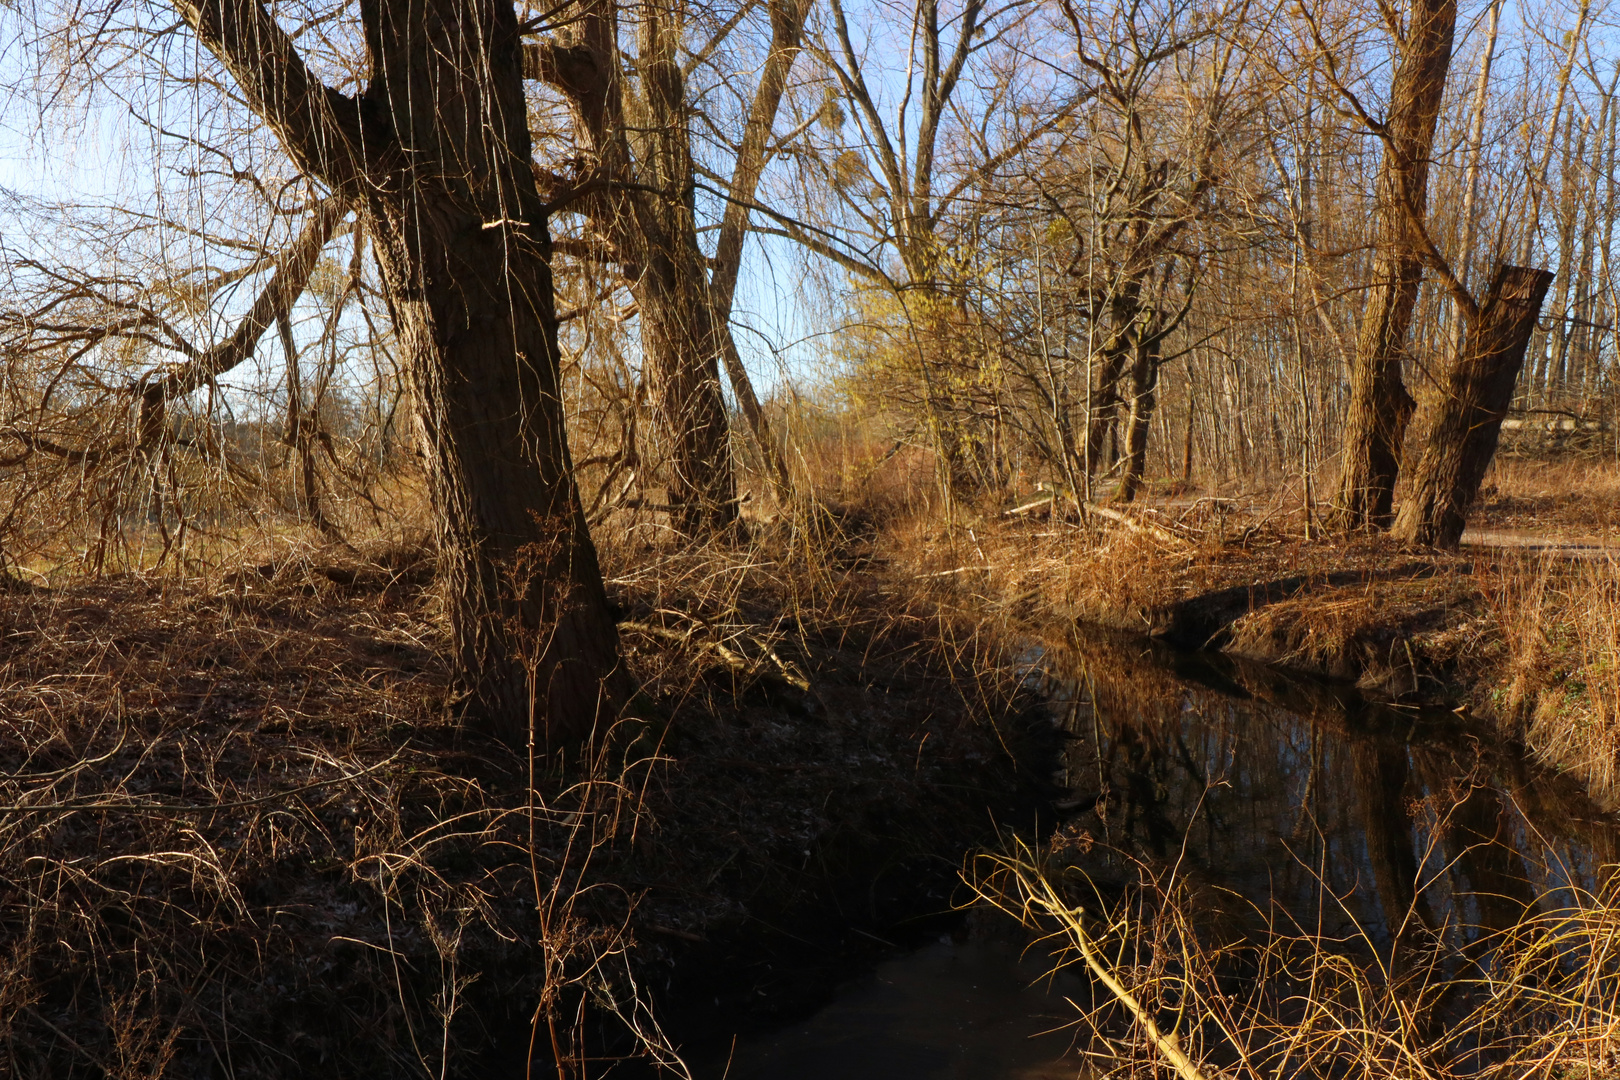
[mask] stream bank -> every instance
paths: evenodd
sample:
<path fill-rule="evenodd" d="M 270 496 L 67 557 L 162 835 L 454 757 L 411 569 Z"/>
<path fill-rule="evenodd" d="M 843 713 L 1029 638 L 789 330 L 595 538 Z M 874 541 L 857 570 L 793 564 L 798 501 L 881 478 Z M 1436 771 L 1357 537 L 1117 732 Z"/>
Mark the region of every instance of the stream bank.
<path fill-rule="evenodd" d="M 1412 1061 L 1477 1060 L 1457 1075 L 1493 1075 L 1486 1066 L 1539 1059 L 1542 1028 L 1596 1033 L 1605 1005 L 1582 1010 L 1535 997 L 1547 972 L 1520 984 L 1489 961 L 1501 941 L 1514 941 L 1522 959 L 1549 948 L 1567 960 L 1587 941 L 1604 958 L 1620 927 L 1607 904 L 1609 868 L 1620 854 L 1620 829 L 1572 780 L 1532 763 L 1475 717 L 1371 700 L 1350 686 L 1211 651 L 1191 653 L 1126 635 L 1080 632 L 1028 648 L 1052 724 L 1063 734 L 1054 791 L 1038 827 L 1006 828 L 965 866 L 969 880 L 995 898 L 998 867 L 1012 852 L 1086 915 L 1119 976 L 1213 1075 L 1287 1075 L 1277 1057 L 1303 988 L 1295 971 L 1314 965 L 1343 998 L 1322 997 L 1322 1014 L 1377 1027 L 1391 1018 L 1356 1008 L 1413 1009 L 1422 1022 L 1385 1029 L 1364 1061 L 1350 1033 L 1317 1032 L 1309 1049 L 1317 1075 L 1336 1075 L 1355 1060 L 1375 1075 L 1396 1075 Z M 1040 1080 L 1101 1070 L 1159 1076 L 1163 1063 L 1136 1023 L 1088 974 L 1060 931 L 1050 920 L 1032 919 L 1026 931 L 979 905 L 944 936 L 848 982 L 825 1008 L 692 1059 L 695 1076 L 795 1080 Z M 1440 1034 L 1491 1007 L 1490 983 L 1513 1005 L 1490 1019 L 1500 1028 L 1489 1045 Z M 1189 1016 L 1181 975 L 1210 997 Z M 1568 1064 L 1595 1045 L 1551 1051 Z"/>
<path fill-rule="evenodd" d="M 1456 553 L 1403 550 L 1383 535 L 1302 535 L 1299 524 L 1207 500 L 1176 510 L 1133 509 L 1087 527 L 1073 521 L 1017 519 L 983 523 L 956 536 L 923 532 L 899 547 L 908 566 L 963 610 L 975 607 L 1054 638 L 1077 624 L 1188 650 L 1210 650 L 1353 686 L 1372 699 L 1405 705 L 1440 705 L 1478 716 L 1549 764 L 1575 774 L 1601 804 L 1620 808 L 1620 640 L 1610 630 L 1620 619 L 1620 561 L 1586 550 L 1467 547 Z"/>

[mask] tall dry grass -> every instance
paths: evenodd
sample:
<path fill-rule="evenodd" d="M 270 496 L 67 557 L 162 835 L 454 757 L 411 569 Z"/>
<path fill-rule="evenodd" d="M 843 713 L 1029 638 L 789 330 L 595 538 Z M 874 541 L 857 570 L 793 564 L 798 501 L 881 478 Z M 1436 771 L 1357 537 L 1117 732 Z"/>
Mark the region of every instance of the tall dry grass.
<path fill-rule="evenodd" d="M 1282 1076 L 1363 1077 L 1369 1080 L 1519 1080 L 1548 1077 L 1588 1080 L 1614 1075 L 1620 1060 L 1620 879 L 1612 875 L 1597 892 L 1575 891 L 1528 908 L 1515 926 L 1473 931 L 1452 921 L 1438 931 L 1404 934 L 1392 948 L 1366 928 L 1329 940 L 1286 914 L 1254 909 L 1254 929 L 1244 935 L 1208 918 L 1196 892 L 1172 867 L 1137 864 L 1138 879 L 1123 897 L 1108 898 L 1061 850 L 1075 839 L 1060 831 L 1046 852 L 1018 844 L 974 861 L 970 881 L 979 897 L 1036 930 L 1060 963 L 1089 969 L 1096 988 L 1090 1001 L 1075 1002 L 1075 1040 L 1105 1075 L 1121 1077 L 1176 1075 L 1182 1080 L 1271 1080 Z"/>
<path fill-rule="evenodd" d="M 1573 561 L 1554 557 L 1523 557 L 1504 561 L 1488 579 L 1487 590 L 1505 647 L 1506 665 L 1495 694 L 1499 710 L 1520 727 L 1527 743 L 1544 761 L 1573 773 L 1606 807 L 1620 806 L 1620 559 L 1606 555 Z"/>
<path fill-rule="evenodd" d="M 637 1056 L 678 1072 L 681 1065 L 653 1012 L 651 987 L 680 977 L 673 957 L 791 924 L 830 967 L 844 962 L 807 923 L 834 909 L 871 911 L 872 930 L 941 900 L 955 856 L 985 828 L 984 798 L 1014 783 L 995 725 L 1020 689 L 1001 640 L 909 579 L 891 579 L 875 549 L 875 520 L 905 512 L 882 497 L 755 517 L 746 535 L 699 549 L 676 541 L 656 511 L 623 506 L 596 528 L 631 675 L 641 689 L 629 718 L 581 752 L 534 760 L 466 735 L 454 721 L 432 561 L 412 487 L 402 481 L 385 530 L 357 515 L 349 545 L 334 545 L 295 520 L 242 513 L 212 538 L 198 528 L 161 558 L 140 556 L 144 518 L 108 518 L 130 541 L 96 568 L 76 561 L 97 530 L 67 530 L 0 591 L 0 1065 L 16 1075 L 190 1075 L 224 1063 L 236 1075 L 485 1075 L 534 1061 L 536 1073 L 578 1078 L 606 1057 Z"/>

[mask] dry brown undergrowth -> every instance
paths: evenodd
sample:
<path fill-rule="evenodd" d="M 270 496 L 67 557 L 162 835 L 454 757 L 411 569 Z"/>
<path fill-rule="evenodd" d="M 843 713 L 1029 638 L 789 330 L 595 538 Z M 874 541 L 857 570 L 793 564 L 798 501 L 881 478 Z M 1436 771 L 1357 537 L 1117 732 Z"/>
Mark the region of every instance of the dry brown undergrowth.
<path fill-rule="evenodd" d="M 46 591 L 18 586 L 0 599 L 0 1058 L 13 1075 L 283 1075 L 316 1069 L 340 1075 L 478 1075 L 525 1060 L 634 1052 L 674 1060 L 647 1006 L 665 982 L 742 957 L 763 933 L 780 961 L 789 924 L 838 970 L 843 928 L 944 908 L 955 861 L 1013 782 L 998 735 L 983 719 L 1003 716 L 1016 686 L 993 641 L 868 560 L 857 537 L 773 526 L 744 546 L 686 553 L 630 533 L 603 548 L 612 593 L 625 610 L 625 656 L 644 692 L 628 720 L 581 760 L 530 765 L 506 748 L 476 741 L 447 718 L 436 604 L 422 564 L 394 553 L 326 562 L 291 559 L 199 580 L 173 574 L 103 578 Z M 722 992 L 744 1012 L 796 970 L 783 962 L 775 974 L 744 966 Z M 827 904 L 846 904 L 836 931 L 813 923 Z"/>

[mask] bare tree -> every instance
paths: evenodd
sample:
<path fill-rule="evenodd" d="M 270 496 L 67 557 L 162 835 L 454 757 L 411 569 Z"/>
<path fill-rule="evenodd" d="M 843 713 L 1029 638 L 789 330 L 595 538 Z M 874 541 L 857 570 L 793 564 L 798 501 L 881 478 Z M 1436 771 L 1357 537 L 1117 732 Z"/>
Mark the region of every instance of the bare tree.
<path fill-rule="evenodd" d="M 1094 92 L 1071 72 L 1060 72 L 1036 87 L 1019 82 L 1031 72 L 1052 70 L 1048 57 L 1026 55 L 1017 41 L 1030 11 L 1021 4 L 991 10 L 980 0 L 966 0 L 951 14 L 936 0 L 918 0 L 906 9 L 909 26 L 874 23 L 862 41 L 842 0 L 830 0 L 827 26 L 812 36 L 811 46 L 831 82 L 821 115 L 831 138 L 801 154 L 806 182 L 817 189 L 801 216 L 819 219 L 820 228 L 780 214 L 764 231 L 791 238 L 877 291 L 876 306 L 899 312 L 888 352 L 902 358 L 920 389 L 921 421 L 937 453 L 948 498 L 993 485 L 1000 468 L 994 460 L 997 378 L 966 296 L 978 246 L 975 199 L 1001 173 L 1029 155 L 1046 153 L 1069 137 L 1064 125 Z"/>
<path fill-rule="evenodd" d="M 1350 400 L 1344 428 L 1335 516 L 1341 529 L 1388 526 L 1407 426 L 1416 405 L 1403 380 L 1402 364 L 1425 261 L 1423 251 L 1428 182 L 1435 130 L 1450 64 L 1457 12 L 1455 0 L 1410 0 L 1401 26 L 1394 8 L 1384 8 L 1397 59 L 1385 117 L 1375 119 L 1338 75 L 1332 51 L 1317 37 L 1330 78 L 1360 120 L 1381 140 L 1383 153 L 1377 181 L 1375 256 L 1352 364 Z"/>
<path fill-rule="evenodd" d="M 600 242 L 586 253 L 621 268 L 637 302 L 646 372 L 652 385 L 656 414 L 671 448 L 669 495 L 677 529 L 691 536 L 711 533 L 736 519 L 737 505 L 718 370 L 722 362 L 780 498 L 787 495 L 787 472 L 731 335 L 730 318 L 754 196 L 770 153 L 770 136 L 803 31 L 807 5 L 800 0 L 777 0 L 769 5 L 771 40 L 737 145 L 715 254 L 707 258 L 700 243 L 696 194 L 702 169 L 694 152 L 689 79 L 693 63 L 680 60 L 691 27 L 685 4 L 649 4 L 642 8 L 634 63 L 623 55 L 618 7 L 593 0 L 582 5 L 568 28 L 526 47 L 526 72 L 563 92 L 573 111 L 578 154 L 572 175 L 547 177 L 559 206 L 575 203 L 588 214 Z M 705 44 L 693 51 L 698 59 L 709 55 L 749 9 L 746 5 Z"/>
<path fill-rule="evenodd" d="M 359 5 L 370 76 L 359 96 L 341 94 L 312 75 L 292 38 L 257 0 L 178 0 L 175 7 L 206 49 L 222 63 L 250 107 L 300 167 L 362 213 L 384 275 L 388 303 L 417 404 L 418 426 L 431 480 L 438 545 L 456 663 L 470 719 L 511 741 L 536 728 L 540 739 L 564 741 L 584 736 L 615 697 L 616 637 L 571 471 L 558 386 L 557 318 L 552 294 L 547 208 L 535 185 L 522 83 L 519 26 L 509 0 L 431 0 L 403 7 L 368 1 Z"/>

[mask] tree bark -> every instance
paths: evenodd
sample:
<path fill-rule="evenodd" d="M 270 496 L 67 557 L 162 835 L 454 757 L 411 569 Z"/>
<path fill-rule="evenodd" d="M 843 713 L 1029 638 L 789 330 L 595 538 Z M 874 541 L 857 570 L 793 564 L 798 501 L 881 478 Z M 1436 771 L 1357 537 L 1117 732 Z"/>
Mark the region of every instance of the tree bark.
<path fill-rule="evenodd" d="M 639 69 L 643 94 L 634 96 L 621 76 L 616 12 L 607 4 L 591 3 L 569 39 L 527 45 L 524 58 L 526 75 L 562 89 L 574 109 L 578 140 L 590 165 L 579 185 L 603 188 L 584 202 L 588 212 L 631 270 L 629 285 L 638 305 L 646 370 L 658 423 L 670 446 L 669 503 L 675 512 L 674 528 L 698 537 L 724 529 L 737 519 L 734 472 L 718 367 L 723 361 L 739 407 L 761 451 L 768 478 L 781 502 L 790 497 L 786 466 L 737 351 L 729 323 L 751 203 L 767 159 L 771 131 L 802 36 L 808 5 L 801 0 L 777 0 L 770 4 L 772 42 L 742 136 L 710 277 L 698 238 L 689 104 L 678 52 L 684 27 L 676 10 L 650 9 L 642 24 Z"/>
<path fill-rule="evenodd" d="M 643 182 L 656 191 L 637 201 L 640 213 L 619 218 L 620 245 L 640 243 L 641 276 L 631 285 L 639 304 L 645 364 L 651 383 L 654 413 L 670 445 L 668 501 L 673 511 L 672 526 L 684 535 L 700 537 L 715 533 L 737 520 L 737 508 L 728 426 L 719 377 L 720 346 L 716 332 L 703 253 L 698 245 L 689 110 L 679 54 L 683 26 L 676 12 L 654 4 L 645 10 L 641 36 L 642 130 L 635 139 Z M 623 237 L 625 229 L 639 229 L 639 237 Z"/>
<path fill-rule="evenodd" d="M 1465 517 L 1496 450 L 1501 423 L 1511 401 L 1528 343 L 1553 276 L 1552 272 L 1505 265 L 1498 272 L 1458 360 L 1447 375 L 1445 391 L 1412 479 L 1412 488 L 1392 532 L 1404 544 L 1455 550 L 1464 528 Z"/>
<path fill-rule="evenodd" d="M 1412 0 L 1407 33 L 1391 88 L 1388 116 L 1381 126 L 1384 144 L 1377 185 L 1376 252 L 1367 307 L 1359 328 L 1344 434 L 1335 519 L 1343 530 L 1388 526 L 1407 425 L 1415 405 L 1402 379 L 1402 363 L 1423 268 L 1416 240 L 1425 214 L 1427 181 L 1437 118 L 1451 57 L 1456 17 L 1456 0 Z"/>
<path fill-rule="evenodd" d="M 708 304 L 706 278 L 695 263 L 702 253 L 686 249 L 678 234 L 667 233 L 649 248 L 641 279 L 632 286 L 638 302 L 645 373 L 651 385 L 654 417 L 668 444 L 668 502 L 673 512 L 672 525 L 682 535 L 699 538 L 710 536 L 735 522 L 738 510 L 727 420 L 719 378 L 719 344 Z"/>
<path fill-rule="evenodd" d="M 1125 460 L 1117 499 L 1122 502 L 1132 502 L 1142 487 L 1148 442 L 1154 409 L 1161 362 L 1161 336 L 1154 330 L 1135 345 L 1132 369 L 1132 393 L 1125 435 Z M 1159 320 L 1156 316 L 1153 323 L 1156 329 Z"/>
<path fill-rule="evenodd" d="M 456 675 L 466 719 L 504 740 L 554 744 L 580 739 L 620 698 L 616 633 L 572 475 L 558 383 L 558 348 L 546 211 L 534 182 L 515 13 L 510 0 L 363 0 L 361 11 L 371 68 L 365 92 L 353 99 L 322 85 L 308 72 L 291 39 L 257 0 L 175 0 L 178 11 L 234 78 L 250 107 L 270 126 L 296 162 L 365 213 L 414 397 L 428 467 Z"/>

